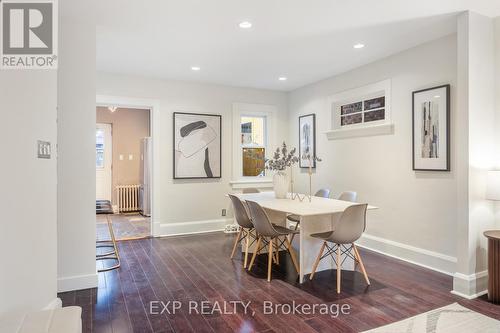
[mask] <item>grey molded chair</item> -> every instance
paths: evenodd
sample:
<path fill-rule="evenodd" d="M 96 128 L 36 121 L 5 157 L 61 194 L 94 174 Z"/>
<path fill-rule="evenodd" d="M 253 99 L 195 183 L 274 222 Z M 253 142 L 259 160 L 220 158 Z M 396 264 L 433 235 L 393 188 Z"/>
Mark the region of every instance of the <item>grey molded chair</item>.
<path fill-rule="evenodd" d="M 268 246 L 268 272 L 267 279 L 269 283 L 271 280 L 271 269 L 273 260 L 279 265 L 279 252 L 283 245 L 286 245 L 286 249 L 289 253 L 296 271 L 299 272 L 299 269 L 294 251 L 288 238 L 288 235 L 292 235 L 298 232 L 290 229 L 272 224 L 269 217 L 263 208 L 258 203 L 247 200 L 246 202 L 248 206 L 251 218 L 257 234 L 257 243 L 251 260 L 248 269 L 250 271 L 257 255 L 261 250 Z"/>
<path fill-rule="evenodd" d="M 314 196 L 318 197 L 329 198 L 330 194 L 330 189 L 325 188 L 317 191 Z M 300 222 L 300 216 L 293 214 L 291 214 L 287 216 L 287 219 L 293 222 L 296 222 L 295 229 L 296 231 L 298 227 L 298 225 Z"/>
<path fill-rule="evenodd" d="M 338 200 L 354 202 L 356 202 L 357 198 L 357 192 L 351 191 L 346 191 L 344 192 L 343 192 L 339 195 Z"/>
<path fill-rule="evenodd" d="M 242 191 L 243 194 L 258 193 L 260 193 L 260 190 L 256 188 L 244 188 Z"/>
<path fill-rule="evenodd" d="M 250 238 L 254 238 L 252 242 L 255 241 L 255 237 L 252 233 L 254 227 L 252 223 L 251 219 L 243 202 L 237 197 L 233 195 L 229 194 L 229 198 L 231 199 L 233 205 L 235 217 L 236 221 L 240 227 L 240 229 L 234 243 L 231 255 L 231 260 L 233 258 L 238 244 L 244 239 L 246 240 L 246 249 L 244 259 L 244 269 L 247 265 L 248 256 L 248 252 L 250 244 Z"/>
<path fill-rule="evenodd" d="M 326 257 L 331 256 L 337 265 L 337 293 L 340 293 L 341 283 L 341 265 L 342 267 L 341 255 L 345 254 L 359 264 L 367 284 L 371 285 L 358 250 L 355 243 L 361 236 L 365 229 L 366 225 L 366 218 L 367 204 L 356 204 L 345 209 L 335 227 L 334 230 L 320 233 L 311 234 L 311 237 L 317 238 L 323 240 L 323 244 L 316 260 L 313 266 L 310 276 L 310 280 L 312 280 L 318 265 L 321 260 Z M 328 252 L 323 254 L 326 247 Z M 336 258 L 332 255 L 336 252 Z M 332 247 L 328 243 L 333 243 Z"/>
<path fill-rule="evenodd" d="M 293 214 L 291 214 L 287 216 L 287 219 L 293 222 L 295 222 L 295 225 L 294 230 L 298 230 L 298 229 L 300 222 L 300 216 Z M 326 188 L 325 188 L 317 191 L 314 196 L 318 197 L 329 198 L 330 196 L 330 189 Z M 293 242 L 294 236 L 293 234 L 292 237 L 290 241 Z"/>

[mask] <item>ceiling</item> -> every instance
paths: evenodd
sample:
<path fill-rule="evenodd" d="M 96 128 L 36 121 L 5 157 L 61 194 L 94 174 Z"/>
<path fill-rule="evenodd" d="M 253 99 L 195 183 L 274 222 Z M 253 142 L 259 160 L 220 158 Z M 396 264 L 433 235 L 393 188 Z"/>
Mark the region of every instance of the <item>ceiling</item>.
<path fill-rule="evenodd" d="M 160 78 L 213 83 L 227 85 L 289 91 L 308 84 L 349 70 L 423 43 L 456 32 L 456 14 L 464 10 L 470 10 L 492 17 L 500 16 L 500 0 L 494 0 L 247 0 L 107 0 L 97 2 L 97 68 L 101 71 L 121 73 Z M 252 28 L 245 30 L 238 27 L 239 22 L 246 20 L 252 22 Z M 353 49 L 355 43 L 362 43 L 366 45 L 363 49 Z M 202 70 L 192 71 L 191 66 L 199 66 Z M 279 76 L 287 77 L 287 81 L 278 81 Z"/>

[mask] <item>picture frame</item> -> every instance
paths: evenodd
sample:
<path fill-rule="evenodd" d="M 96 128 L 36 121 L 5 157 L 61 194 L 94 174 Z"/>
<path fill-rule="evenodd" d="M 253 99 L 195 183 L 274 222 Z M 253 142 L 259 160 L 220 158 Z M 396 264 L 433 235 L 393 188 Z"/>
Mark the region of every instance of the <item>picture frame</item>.
<path fill-rule="evenodd" d="M 414 171 L 450 171 L 450 84 L 424 89 L 412 92 L 412 166 Z"/>
<path fill-rule="evenodd" d="M 302 168 L 316 167 L 316 159 L 314 158 L 316 155 L 316 114 L 309 114 L 307 115 L 299 116 L 299 148 L 298 152 L 299 156 L 299 167 Z M 310 160 L 304 157 L 312 153 L 312 159 Z"/>
<path fill-rule="evenodd" d="M 222 151 L 221 146 L 222 116 L 215 114 L 176 112 L 173 113 L 173 179 L 216 179 L 222 177 Z"/>

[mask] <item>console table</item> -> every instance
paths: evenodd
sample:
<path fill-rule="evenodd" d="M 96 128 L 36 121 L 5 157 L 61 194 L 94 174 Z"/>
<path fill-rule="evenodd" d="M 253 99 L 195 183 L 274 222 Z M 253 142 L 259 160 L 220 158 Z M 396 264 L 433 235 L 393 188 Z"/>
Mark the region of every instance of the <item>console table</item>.
<path fill-rule="evenodd" d="M 500 303 L 500 230 L 491 230 L 484 232 L 484 236 L 488 238 L 488 300 L 494 303 Z"/>

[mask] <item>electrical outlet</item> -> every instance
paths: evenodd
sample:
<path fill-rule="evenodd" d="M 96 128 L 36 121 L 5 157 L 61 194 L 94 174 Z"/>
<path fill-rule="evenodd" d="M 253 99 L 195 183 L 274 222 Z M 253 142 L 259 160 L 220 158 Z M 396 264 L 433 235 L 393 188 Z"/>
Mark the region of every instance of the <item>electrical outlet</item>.
<path fill-rule="evenodd" d="M 226 216 L 226 209 L 222 209 L 222 216 Z"/>

